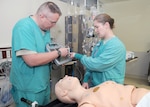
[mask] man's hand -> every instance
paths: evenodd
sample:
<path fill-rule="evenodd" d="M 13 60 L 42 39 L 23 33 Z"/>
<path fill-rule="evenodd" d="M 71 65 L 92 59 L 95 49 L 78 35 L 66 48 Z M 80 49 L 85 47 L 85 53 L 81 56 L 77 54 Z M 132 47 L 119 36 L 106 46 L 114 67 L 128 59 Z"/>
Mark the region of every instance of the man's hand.
<path fill-rule="evenodd" d="M 67 48 L 60 48 L 59 51 L 61 51 L 61 57 L 66 57 L 69 53 L 69 49 Z"/>

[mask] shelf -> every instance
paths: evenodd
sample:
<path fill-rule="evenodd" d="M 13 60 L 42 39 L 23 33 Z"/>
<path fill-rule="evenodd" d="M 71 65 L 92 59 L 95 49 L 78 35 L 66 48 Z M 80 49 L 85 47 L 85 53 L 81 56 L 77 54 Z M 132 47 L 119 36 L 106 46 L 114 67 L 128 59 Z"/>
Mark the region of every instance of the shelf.
<path fill-rule="evenodd" d="M 135 58 L 130 58 L 125 61 L 127 62 L 132 62 L 137 60 L 139 58 L 137 57 L 133 57 Z"/>

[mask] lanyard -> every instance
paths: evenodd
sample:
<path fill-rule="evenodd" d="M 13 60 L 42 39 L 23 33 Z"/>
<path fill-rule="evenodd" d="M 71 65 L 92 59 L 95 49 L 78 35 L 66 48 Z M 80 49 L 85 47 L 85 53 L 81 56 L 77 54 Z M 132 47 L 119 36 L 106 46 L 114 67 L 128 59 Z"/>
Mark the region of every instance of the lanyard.
<path fill-rule="evenodd" d="M 100 41 L 95 47 L 95 48 L 92 55 L 94 57 L 96 57 L 98 52 L 99 52 L 100 48 L 103 44 L 103 41 Z"/>

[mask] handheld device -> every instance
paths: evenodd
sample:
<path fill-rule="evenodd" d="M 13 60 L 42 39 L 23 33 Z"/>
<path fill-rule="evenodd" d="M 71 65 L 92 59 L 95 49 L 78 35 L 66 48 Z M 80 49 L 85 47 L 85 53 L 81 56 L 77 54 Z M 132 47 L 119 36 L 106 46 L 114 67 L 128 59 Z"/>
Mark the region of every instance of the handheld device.
<path fill-rule="evenodd" d="M 59 66 L 67 63 L 73 60 L 69 57 L 69 53 L 66 57 L 60 57 L 55 59 L 54 62 L 57 66 Z M 61 46 L 55 43 L 48 43 L 46 46 L 46 50 L 49 52 L 56 50 L 57 50 L 63 46 Z M 70 52 L 70 48 L 68 46 L 68 52 Z"/>

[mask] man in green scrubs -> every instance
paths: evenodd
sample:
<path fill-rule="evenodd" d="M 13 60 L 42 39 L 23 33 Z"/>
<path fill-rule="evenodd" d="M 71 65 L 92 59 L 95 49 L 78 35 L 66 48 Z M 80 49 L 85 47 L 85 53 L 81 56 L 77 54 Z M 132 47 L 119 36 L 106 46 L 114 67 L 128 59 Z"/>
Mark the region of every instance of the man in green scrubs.
<path fill-rule="evenodd" d="M 46 52 L 46 47 L 45 49 L 46 44 L 50 42 L 50 28 L 52 28 L 56 23 L 60 17 L 61 16 L 61 12 L 59 8 L 55 3 L 51 2 L 44 2 L 38 9 L 35 15 L 32 15 L 28 17 L 22 19 L 17 22 L 13 29 L 12 38 L 12 67 L 11 69 L 10 80 L 12 84 L 12 93 L 16 106 L 17 107 L 26 107 L 30 106 L 25 103 L 19 100 L 23 97 L 32 101 L 36 101 L 41 105 L 45 105 L 49 103 L 50 101 L 50 76 L 51 66 L 50 62 L 54 60 L 56 58 L 61 56 L 65 56 L 69 53 L 67 48 L 60 48 L 59 50 L 50 52 Z"/>
<path fill-rule="evenodd" d="M 112 30 L 114 27 L 114 19 L 109 16 L 110 15 L 104 14 L 100 14 L 95 17 L 94 22 L 95 32 L 101 40 L 97 44 L 94 48 L 90 57 L 76 53 L 72 53 L 72 55 L 70 56 L 77 58 L 75 59 L 79 59 L 86 69 L 86 74 L 85 72 L 83 83 L 83 87 L 87 88 L 91 87 L 90 86 L 95 86 L 100 84 L 104 82 L 109 80 L 114 81 L 118 83 L 123 84 L 124 82 L 125 73 L 126 61 L 126 50 L 124 44 L 120 41 L 118 37 L 115 36 Z M 88 83 L 90 79 L 91 83 L 89 87 L 89 83 L 88 85 Z"/>

